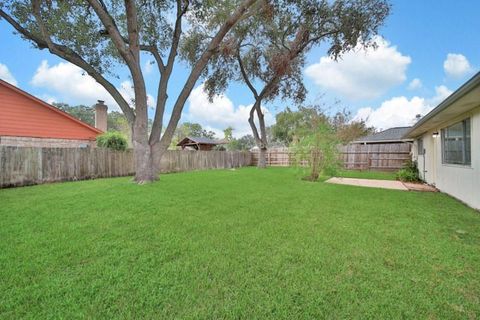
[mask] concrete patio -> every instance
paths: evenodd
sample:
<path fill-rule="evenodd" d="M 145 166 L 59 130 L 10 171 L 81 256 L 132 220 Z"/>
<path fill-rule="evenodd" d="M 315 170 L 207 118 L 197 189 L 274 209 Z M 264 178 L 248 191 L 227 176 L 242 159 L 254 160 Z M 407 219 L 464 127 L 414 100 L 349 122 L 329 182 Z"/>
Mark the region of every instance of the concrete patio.
<path fill-rule="evenodd" d="M 351 178 L 347 178 L 333 177 L 326 181 L 328 183 L 347 185 L 375 188 L 392 189 L 396 190 L 411 191 L 435 192 L 438 190 L 433 187 L 425 184 L 417 183 L 404 183 L 400 181 L 386 180 L 365 179 Z"/>

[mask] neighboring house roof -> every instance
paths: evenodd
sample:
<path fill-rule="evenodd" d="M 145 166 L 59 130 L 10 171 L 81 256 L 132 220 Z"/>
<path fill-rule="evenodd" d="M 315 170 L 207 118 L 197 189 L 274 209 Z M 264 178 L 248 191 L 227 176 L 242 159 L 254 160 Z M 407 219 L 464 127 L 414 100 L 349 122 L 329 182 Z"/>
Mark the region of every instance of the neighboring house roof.
<path fill-rule="evenodd" d="M 440 126 L 444 123 L 469 111 L 480 106 L 480 71 L 449 96 L 435 108 L 418 121 L 404 136 L 408 138 L 415 138 L 432 129 L 434 129 Z"/>
<path fill-rule="evenodd" d="M 0 79 L 0 136 L 34 137 L 40 138 L 70 139 L 75 140 L 94 140 L 102 131 L 91 126 L 14 86 Z"/>
<path fill-rule="evenodd" d="M 404 134 L 412 127 L 394 127 L 386 130 L 363 137 L 353 142 L 354 143 L 379 143 L 394 142 L 398 142 L 411 141 L 411 140 L 403 138 Z"/>
<path fill-rule="evenodd" d="M 219 140 L 202 137 L 188 136 L 187 136 L 178 143 L 177 146 L 180 146 L 186 144 L 191 144 L 192 142 L 196 144 L 201 144 L 214 145 L 225 144 L 227 143 L 223 140 Z"/>

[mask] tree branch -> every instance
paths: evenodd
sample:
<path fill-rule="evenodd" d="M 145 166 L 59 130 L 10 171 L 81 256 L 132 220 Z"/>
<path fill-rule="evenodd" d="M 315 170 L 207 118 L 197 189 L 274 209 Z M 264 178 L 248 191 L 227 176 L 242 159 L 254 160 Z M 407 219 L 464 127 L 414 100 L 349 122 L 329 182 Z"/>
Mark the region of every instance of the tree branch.
<path fill-rule="evenodd" d="M 4 19 L 17 30 L 20 34 L 34 43 L 40 49 L 49 49 L 50 52 L 81 68 L 107 90 L 118 104 L 129 122 L 134 123 L 135 115 L 127 102 L 112 83 L 111 83 L 77 53 L 68 47 L 52 42 L 50 37 L 46 37 L 48 40 L 42 38 L 30 32 L 24 28 L 14 19 L 0 8 L 0 17 Z M 45 27 L 43 31 L 48 35 L 48 32 Z"/>
<path fill-rule="evenodd" d="M 149 142 L 152 145 L 156 143 L 160 140 L 163 123 L 163 119 L 166 101 L 168 97 L 167 94 L 168 82 L 170 78 L 178 51 L 178 48 L 182 31 L 182 18 L 187 11 L 189 6 L 189 1 L 186 2 L 186 6 L 182 7 L 182 0 L 177 0 L 177 16 L 172 39 L 172 43 L 167 61 L 167 65 L 160 68 L 160 81 L 157 94 L 157 102 L 155 114 L 151 132 Z"/>
<path fill-rule="evenodd" d="M 155 60 L 157 64 L 159 69 L 159 73 L 161 74 L 164 72 L 165 66 L 162 58 L 158 49 L 156 45 L 140 45 L 140 50 L 145 51 L 151 53 Z"/>
<path fill-rule="evenodd" d="M 129 44 L 129 49 L 134 58 L 137 63 L 139 63 L 140 46 L 139 43 L 139 33 L 138 26 L 137 11 L 134 0 L 125 0 L 126 13 L 127 19 L 127 28 Z"/>
<path fill-rule="evenodd" d="M 260 147 L 262 146 L 262 140 L 259 135 L 258 130 L 257 128 L 254 120 L 255 112 L 257 109 L 257 104 L 261 102 L 258 100 L 256 100 L 256 101 L 252 107 L 251 107 L 248 120 L 250 126 L 257 145 Z"/>
<path fill-rule="evenodd" d="M 183 88 L 174 105 L 171 117 L 167 127 L 163 136 L 159 142 L 159 147 L 161 151 L 167 148 L 173 136 L 176 127 L 181 116 L 184 105 L 194 86 L 211 57 L 214 55 L 225 36 L 230 30 L 247 12 L 248 15 L 248 9 L 259 0 L 244 0 L 230 17 L 225 21 L 209 44 L 206 51 L 201 56 L 192 70 Z"/>
<path fill-rule="evenodd" d="M 245 82 L 253 94 L 255 99 L 258 99 L 258 93 L 257 91 L 249 79 L 249 78 L 244 67 L 240 53 L 240 51 L 238 48 L 236 56 L 242 76 Z"/>
<path fill-rule="evenodd" d="M 110 14 L 109 14 L 105 5 L 102 0 L 88 0 L 88 2 L 94 10 L 102 23 L 106 29 L 115 46 L 129 67 L 132 68 L 135 62 L 134 57 L 128 49 L 123 37 L 117 27 L 113 19 Z"/>

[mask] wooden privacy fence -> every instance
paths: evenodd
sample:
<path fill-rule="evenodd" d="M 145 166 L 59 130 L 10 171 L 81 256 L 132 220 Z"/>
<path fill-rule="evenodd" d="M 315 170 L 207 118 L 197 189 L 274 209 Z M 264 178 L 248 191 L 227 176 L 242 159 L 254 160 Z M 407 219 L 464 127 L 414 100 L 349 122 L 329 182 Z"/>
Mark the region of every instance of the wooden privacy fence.
<path fill-rule="evenodd" d="M 266 162 L 267 166 L 289 166 L 294 165 L 294 154 L 287 148 L 282 148 L 276 147 L 278 148 L 271 148 L 267 149 L 266 156 Z M 256 151 L 252 151 L 252 165 L 257 165 L 259 158 L 259 150 L 254 150 Z"/>
<path fill-rule="evenodd" d="M 178 172 L 195 170 L 214 169 L 222 169 L 237 168 L 251 165 L 251 153 L 247 151 L 185 151 L 169 150 L 162 158 L 160 164 L 161 172 L 167 173 L 170 172 Z"/>
<path fill-rule="evenodd" d="M 0 188 L 18 186 L 38 184 L 50 182 L 77 180 L 111 177 L 134 175 L 134 165 L 133 154 L 131 150 L 123 152 L 99 148 L 35 148 L 0 146 Z M 167 151 L 160 163 L 161 172 L 176 172 L 194 170 L 222 168 L 231 168 L 251 165 L 251 156 L 249 152 L 199 151 Z"/>
<path fill-rule="evenodd" d="M 341 156 L 345 169 L 375 170 L 395 171 L 403 167 L 408 160 L 411 159 L 411 143 L 391 143 L 389 144 L 369 144 L 365 145 L 359 144 L 351 144 L 341 147 Z"/>
<path fill-rule="evenodd" d="M 395 171 L 403 167 L 407 160 L 410 159 L 411 143 L 392 143 L 390 144 L 371 144 L 367 145 L 357 144 L 351 144 L 339 147 L 340 157 L 341 162 L 346 169 L 373 170 Z M 267 165 L 274 166 L 289 166 L 294 165 L 294 154 L 287 148 L 272 148 L 267 150 L 266 157 Z M 258 163 L 259 151 L 252 152 L 252 164 L 255 165 Z"/>

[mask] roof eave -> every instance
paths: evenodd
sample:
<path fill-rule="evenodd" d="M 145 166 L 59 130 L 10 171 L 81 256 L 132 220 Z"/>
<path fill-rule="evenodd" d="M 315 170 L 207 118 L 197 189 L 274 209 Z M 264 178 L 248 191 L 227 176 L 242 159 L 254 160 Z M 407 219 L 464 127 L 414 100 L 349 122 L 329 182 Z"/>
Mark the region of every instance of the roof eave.
<path fill-rule="evenodd" d="M 413 126 L 404 134 L 403 138 L 409 138 L 413 139 L 423 134 L 429 130 L 421 131 L 413 135 L 411 134 L 420 128 L 435 116 L 449 107 L 458 100 L 479 85 L 480 85 L 480 71 L 449 96 L 444 100 L 436 107 L 428 113 L 423 117 Z"/>
<path fill-rule="evenodd" d="M 397 143 L 407 142 L 411 142 L 414 140 L 410 138 L 406 138 L 404 139 L 385 140 L 371 140 L 367 141 L 367 140 L 364 141 L 360 140 L 351 142 L 357 144 L 374 143 L 392 143 L 399 142 Z"/>

